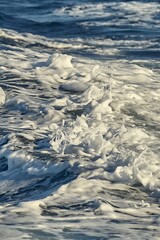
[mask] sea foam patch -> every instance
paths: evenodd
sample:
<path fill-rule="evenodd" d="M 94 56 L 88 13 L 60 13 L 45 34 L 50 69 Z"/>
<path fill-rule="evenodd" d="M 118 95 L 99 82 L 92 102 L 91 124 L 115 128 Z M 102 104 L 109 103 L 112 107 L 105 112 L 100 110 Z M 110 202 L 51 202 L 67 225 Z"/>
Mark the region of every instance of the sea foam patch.
<path fill-rule="evenodd" d="M 129 60 L 106 58 L 101 50 L 103 58 L 92 58 L 88 56 L 83 56 L 72 51 L 81 46 L 85 53 L 91 51 L 98 46 L 98 51 L 109 45 L 114 49 L 121 46 L 121 41 L 112 41 L 99 39 L 92 41 L 93 49 L 90 42 L 80 39 L 71 39 L 74 46 L 70 47 L 70 41 L 64 40 L 57 44 L 54 40 L 30 34 L 22 35 L 10 30 L 4 35 L 14 43 L 18 41 L 22 43 L 21 47 L 10 46 L 13 51 L 2 51 L 1 57 L 2 64 L 1 71 L 6 78 L 1 79 L 3 105 L 1 109 L 0 119 L 1 123 L 0 136 L 0 163 L 1 170 L 0 174 L 2 199 L 3 204 L 7 201 L 9 205 L 2 207 L 2 221 L 5 212 L 6 219 L 13 223 L 14 216 L 19 216 L 17 221 L 28 222 L 33 218 L 32 230 L 37 227 L 36 221 L 47 230 L 53 225 L 53 221 L 66 219 L 79 221 L 81 228 L 85 221 L 90 222 L 95 220 L 115 222 L 128 221 L 140 221 L 144 228 L 150 225 L 158 229 L 152 222 L 158 224 L 157 216 L 159 212 L 157 201 L 159 197 L 159 128 L 160 124 L 159 113 L 159 77 L 157 69 L 151 69 L 146 63 Z M 137 40 L 128 43 L 136 48 Z M 42 43 L 44 51 L 35 44 Z M 37 46 L 28 49 L 31 42 Z M 147 46 L 145 40 L 142 46 Z M 67 52 L 59 53 L 63 49 Z M 3 98 L 7 95 L 7 101 Z M 124 44 L 127 47 L 127 40 Z"/>

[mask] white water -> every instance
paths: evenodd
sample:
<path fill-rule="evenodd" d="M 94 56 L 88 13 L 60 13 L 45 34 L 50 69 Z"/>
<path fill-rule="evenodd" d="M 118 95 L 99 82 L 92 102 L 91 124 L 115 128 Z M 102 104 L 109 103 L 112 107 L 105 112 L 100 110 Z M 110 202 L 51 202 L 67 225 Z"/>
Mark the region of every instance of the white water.
<path fill-rule="evenodd" d="M 105 59 L 105 56 L 118 56 L 121 51 L 117 48 L 123 42 L 108 40 L 95 39 L 89 42 L 81 39 L 48 40 L 47 38 L 5 30 L 1 31 L 1 37 L 21 43 L 22 47 L 11 46 L 7 49 L 1 50 L 1 63 L 0 70 L 2 77 L 0 84 L 0 124 L 0 159 L 8 168 L 0 173 L 1 193 L 4 199 L 0 209 L 1 214 L 0 218 L 2 238 L 5 227 L 8 229 L 8 239 L 5 231 L 4 238 L 9 240 L 13 234 L 15 239 L 32 239 L 34 231 L 41 231 L 46 234 L 55 234 L 55 239 L 64 239 L 62 232 L 77 232 L 81 235 L 88 230 L 88 236 L 92 238 L 95 226 L 99 228 L 103 238 L 108 230 L 116 229 L 114 237 L 118 236 L 119 231 L 128 239 L 137 239 L 140 234 L 129 229 L 145 229 L 142 239 L 147 239 L 148 232 L 152 232 L 152 239 L 158 239 L 160 231 L 159 226 L 160 170 L 159 135 L 160 125 L 159 109 L 160 99 L 160 79 L 158 69 L 150 67 L 155 64 L 146 61 Z M 102 57 L 98 59 L 76 55 L 74 51 L 79 49 L 85 51 L 89 54 L 94 51 Z M 143 40 L 139 45 L 140 49 L 153 44 Z M 41 44 L 45 49 L 36 48 L 36 44 Z M 132 41 L 128 44 L 137 46 L 137 41 Z M 34 48 L 27 48 L 30 43 L 35 44 Z M 123 231 L 123 222 L 125 222 L 125 228 Z M 123 45 L 129 43 L 124 40 Z M 106 228 L 106 221 L 110 227 Z M 94 237 L 98 234 L 94 231 Z M 65 13 L 65 9 L 60 10 Z M 121 223 L 116 225 L 116 221 Z M 78 10 L 78 14 L 82 13 Z"/>

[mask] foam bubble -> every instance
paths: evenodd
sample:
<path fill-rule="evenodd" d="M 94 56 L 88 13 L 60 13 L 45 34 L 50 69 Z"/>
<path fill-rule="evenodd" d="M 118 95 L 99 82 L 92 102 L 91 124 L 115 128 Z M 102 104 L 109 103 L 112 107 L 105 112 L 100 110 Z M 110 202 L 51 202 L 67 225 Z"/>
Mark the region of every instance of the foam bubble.
<path fill-rule="evenodd" d="M 68 81 L 63 84 L 60 84 L 60 89 L 63 90 L 73 92 L 81 92 L 85 91 L 88 87 L 89 86 L 85 83 L 76 81 L 71 80 L 73 81 Z"/>

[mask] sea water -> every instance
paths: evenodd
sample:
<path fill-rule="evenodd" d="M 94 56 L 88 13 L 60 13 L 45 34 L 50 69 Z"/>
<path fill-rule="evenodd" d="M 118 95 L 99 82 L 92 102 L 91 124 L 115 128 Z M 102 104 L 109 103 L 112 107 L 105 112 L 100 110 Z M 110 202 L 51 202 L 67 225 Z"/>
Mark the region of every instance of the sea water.
<path fill-rule="evenodd" d="M 109 239 L 126 239 L 160 240 L 160 234 L 160 112 L 160 50 L 159 46 L 160 28 L 160 5 L 158 0 L 129 1 L 115 0 L 111 1 L 99 0 L 63 0 L 59 1 L 51 0 L 0 0 L 0 239 L 31 239 L 35 240 L 52 239 L 102 240 Z"/>

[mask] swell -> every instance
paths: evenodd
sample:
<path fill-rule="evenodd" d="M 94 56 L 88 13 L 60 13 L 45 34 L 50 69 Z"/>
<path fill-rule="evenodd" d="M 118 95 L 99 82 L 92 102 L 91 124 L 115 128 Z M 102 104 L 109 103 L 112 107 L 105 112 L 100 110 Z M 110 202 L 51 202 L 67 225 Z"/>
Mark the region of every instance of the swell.
<path fill-rule="evenodd" d="M 39 23 L 31 20 L 25 19 L 20 18 L 11 16 L 6 14 L 0 13 L 0 26 L 3 28 L 10 29 L 23 33 L 29 33 L 42 35 L 50 37 L 58 36 L 58 35 L 62 37 L 64 36 L 65 32 L 68 33 L 68 28 L 72 28 L 70 27 L 73 26 L 73 23 L 68 24 L 64 22 L 56 22 L 58 21 L 51 22 Z"/>

